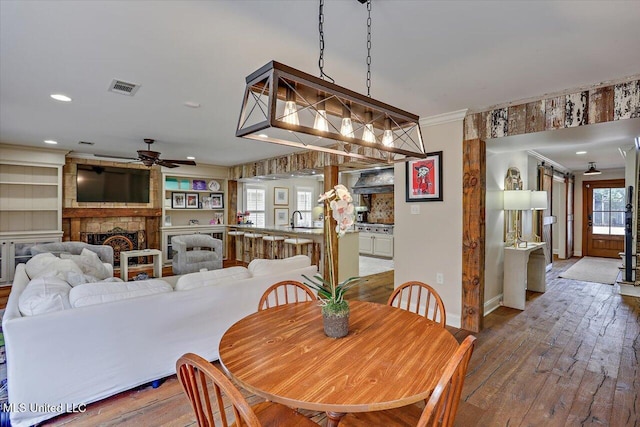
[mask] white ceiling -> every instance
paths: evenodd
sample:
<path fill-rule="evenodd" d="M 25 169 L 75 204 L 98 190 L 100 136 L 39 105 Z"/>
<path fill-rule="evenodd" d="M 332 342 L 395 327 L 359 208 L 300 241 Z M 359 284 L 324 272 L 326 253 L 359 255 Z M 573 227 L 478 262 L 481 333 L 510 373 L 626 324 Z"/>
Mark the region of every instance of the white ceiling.
<path fill-rule="evenodd" d="M 272 59 L 313 74 L 318 74 L 318 1 L 236 1 L 1 1 L 0 6 L 0 142 L 42 146 L 44 139 L 57 139 L 59 148 L 90 153 L 130 156 L 143 147 L 142 138 L 156 138 L 155 148 L 166 158 L 182 159 L 191 154 L 201 163 L 232 165 L 286 153 L 291 149 L 234 137 L 246 76 Z M 639 74 L 640 3 L 636 1 L 568 2 L 516 1 L 431 1 L 373 0 L 372 97 L 425 117 L 467 108 L 472 110 Z M 366 7 L 355 0 L 327 0 L 325 7 L 325 70 L 338 84 L 366 94 Z M 106 90 L 114 77 L 142 85 L 135 97 L 120 96 Z M 73 98 L 71 104 L 50 100 L 50 93 L 63 93 Z M 596 145 L 608 144 L 607 132 L 598 132 Z M 199 110 L 183 106 L 185 101 L 201 103 Z M 616 145 L 633 144 L 612 134 Z M 96 142 L 93 147 L 78 146 L 78 141 Z M 549 138 L 565 133 L 556 131 Z"/>

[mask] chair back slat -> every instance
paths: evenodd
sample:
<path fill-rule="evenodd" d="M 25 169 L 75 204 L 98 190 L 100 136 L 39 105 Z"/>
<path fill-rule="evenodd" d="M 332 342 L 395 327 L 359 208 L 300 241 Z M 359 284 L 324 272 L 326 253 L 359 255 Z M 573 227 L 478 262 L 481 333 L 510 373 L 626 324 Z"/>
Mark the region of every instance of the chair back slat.
<path fill-rule="evenodd" d="M 251 427 L 259 427 L 260 423 L 257 417 L 241 393 L 223 373 L 203 358 L 192 353 L 187 353 L 178 359 L 176 366 L 177 376 L 190 402 L 199 427 L 216 427 L 216 420 L 214 413 L 214 408 L 219 414 L 221 427 L 229 427 L 229 422 L 225 408 L 224 397 L 228 398 L 231 402 L 234 421 L 237 426 L 244 425 Z M 211 399 L 212 394 L 215 398 Z M 215 402 L 215 406 L 211 404 Z"/>
<path fill-rule="evenodd" d="M 453 426 L 454 421 L 458 406 L 465 377 L 476 339 L 473 335 L 468 335 L 448 362 L 439 381 L 427 402 L 420 418 L 416 427 L 449 427 Z"/>
<path fill-rule="evenodd" d="M 309 288 L 300 282 L 293 280 L 288 280 L 279 282 L 269 287 L 262 296 L 259 303 L 258 310 L 259 311 L 269 308 L 291 303 L 295 303 L 309 301 L 315 301 L 317 298 Z"/>
<path fill-rule="evenodd" d="M 443 301 L 435 289 L 427 284 L 417 281 L 409 281 L 396 288 L 390 297 L 387 303 L 390 306 L 396 307 L 422 315 L 431 320 L 440 323 L 442 327 L 446 326 L 446 313 Z"/>

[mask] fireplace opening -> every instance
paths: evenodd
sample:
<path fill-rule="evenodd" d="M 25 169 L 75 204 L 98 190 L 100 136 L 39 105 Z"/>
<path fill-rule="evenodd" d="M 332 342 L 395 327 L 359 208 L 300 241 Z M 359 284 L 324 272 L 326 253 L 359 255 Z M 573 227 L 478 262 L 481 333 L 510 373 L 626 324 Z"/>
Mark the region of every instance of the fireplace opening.
<path fill-rule="evenodd" d="M 85 232 L 81 233 L 81 240 L 89 244 L 104 245 L 108 245 L 112 247 L 114 251 L 114 267 L 120 267 L 120 251 L 140 250 L 145 248 L 145 231 L 128 231 L 117 227 L 104 233 L 91 233 Z M 129 265 L 134 265 L 137 261 L 134 257 L 128 260 Z"/>

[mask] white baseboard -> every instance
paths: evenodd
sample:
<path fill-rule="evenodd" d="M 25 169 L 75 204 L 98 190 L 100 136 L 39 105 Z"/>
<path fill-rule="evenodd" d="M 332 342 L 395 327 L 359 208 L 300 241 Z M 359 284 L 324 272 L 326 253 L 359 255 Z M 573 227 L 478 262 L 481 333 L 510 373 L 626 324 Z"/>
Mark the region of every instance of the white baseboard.
<path fill-rule="evenodd" d="M 559 249 L 553 249 L 552 253 L 554 254 L 552 255 L 558 255 L 559 253 Z"/>
<path fill-rule="evenodd" d="M 462 327 L 461 326 L 461 316 L 458 314 L 447 313 L 446 319 L 447 321 L 447 325 L 450 326 L 458 328 Z"/>
<path fill-rule="evenodd" d="M 486 316 L 496 309 L 501 306 L 502 301 L 503 297 L 503 294 L 499 294 L 499 295 L 495 297 L 490 300 L 485 302 L 484 307 L 484 316 Z"/>
<path fill-rule="evenodd" d="M 576 257 L 582 257 L 582 253 L 581 250 L 574 250 L 574 252 L 573 256 Z"/>

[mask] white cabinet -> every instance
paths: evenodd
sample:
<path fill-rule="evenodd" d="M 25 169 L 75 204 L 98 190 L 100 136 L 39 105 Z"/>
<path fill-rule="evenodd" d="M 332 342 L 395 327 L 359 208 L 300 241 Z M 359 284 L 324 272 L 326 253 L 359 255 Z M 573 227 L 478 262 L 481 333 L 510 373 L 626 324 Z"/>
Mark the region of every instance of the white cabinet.
<path fill-rule="evenodd" d="M 6 234 L 0 237 L 0 285 L 8 284 L 12 282 L 14 275 L 16 266 L 27 261 L 31 258 L 30 247 L 37 244 L 60 242 L 62 238 L 62 232 L 51 232 L 49 233 L 23 233 L 13 236 Z M 32 234 L 26 238 L 25 234 Z"/>
<path fill-rule="evenodd" d="M 359 232 L 359 250 L 360 254 L 372 255 L 384 257 L 393 257 L 393 236 L 389 235 L 375 233 Z"/>

